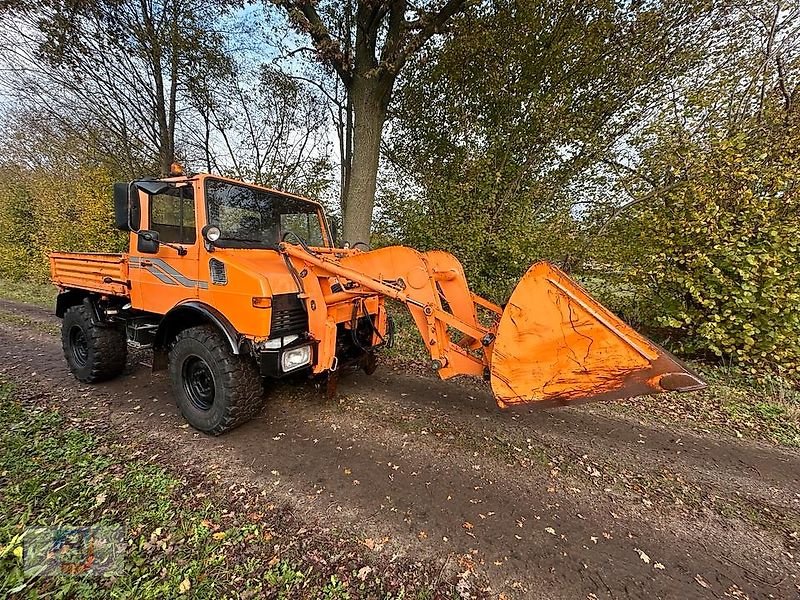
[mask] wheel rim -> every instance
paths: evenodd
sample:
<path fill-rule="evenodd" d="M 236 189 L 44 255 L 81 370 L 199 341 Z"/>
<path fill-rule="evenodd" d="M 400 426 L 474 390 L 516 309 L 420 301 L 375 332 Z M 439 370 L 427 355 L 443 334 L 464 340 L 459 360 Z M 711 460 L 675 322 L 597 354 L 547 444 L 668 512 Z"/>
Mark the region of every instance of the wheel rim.
<path fill-rule="evenodd" d="M 70 348 L 73 360 L 77 366 L 82 367 L 86 365 L 88 361 L 88 356 L 89 352 L 88 341 L 82 328 L 78 326 L 73 326 L 71 329 L 69 334 Z"/>
<path fill-rule="evenodd" d="M 204 412 L 210 410 L 214 402 L 215 388 L 213 374 L 208 364 L 201 358 L 197 356 L 190 356 L 184 362 L 182 370 L 182 377 L 185 391 L 189 400 L 193 407 Z"/>

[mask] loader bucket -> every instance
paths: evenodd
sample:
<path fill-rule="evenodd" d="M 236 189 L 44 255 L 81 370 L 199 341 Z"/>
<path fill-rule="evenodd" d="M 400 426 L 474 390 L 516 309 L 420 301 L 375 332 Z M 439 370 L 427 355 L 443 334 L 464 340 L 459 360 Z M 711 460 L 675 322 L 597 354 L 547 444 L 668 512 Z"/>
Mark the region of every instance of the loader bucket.
<path fill-rule="evenodd" d="M 491 386 L 500 408 L 523 404 L 563 405 L 590 401 L 609 400 L 668 391 L 688 391 L 705 387 L 705 383 L 669 353 L 637 332 L 601 305 L 564 273 L 550 263 L 540 262 L 530 268 L 511 295 L 498 326 L 491 358 Z"/>

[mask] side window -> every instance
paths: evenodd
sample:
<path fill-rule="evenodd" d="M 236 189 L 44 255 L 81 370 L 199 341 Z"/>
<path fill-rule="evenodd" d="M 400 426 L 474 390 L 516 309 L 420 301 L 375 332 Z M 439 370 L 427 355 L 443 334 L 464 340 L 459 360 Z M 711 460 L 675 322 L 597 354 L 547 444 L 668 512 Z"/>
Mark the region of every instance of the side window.
<path fill-rule="evenodd" d="M 158 194 L 150 197 L 150 229 L 159 233 L 159 240 L 170 243 L 194 244 L 196 240 L 196 226 L 194 201 L 190 189 L 181 188 L 172 194 Z"/>

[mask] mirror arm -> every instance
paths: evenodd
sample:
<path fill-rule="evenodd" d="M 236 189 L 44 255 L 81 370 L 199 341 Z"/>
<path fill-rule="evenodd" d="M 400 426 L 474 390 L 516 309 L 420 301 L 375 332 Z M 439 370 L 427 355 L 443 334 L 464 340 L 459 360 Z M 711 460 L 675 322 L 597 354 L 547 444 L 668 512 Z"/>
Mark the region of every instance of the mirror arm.
<path fill-rule="evenodd" d="M 186 248 L 182 246 L 175 244 L 159 241 L 159 244 L 171 248 L 175 250 L 179 256 L 185 256 L 188 252 Z"/>
<path fill-rule="evenodd" d="M 187 255 L 188 251 L 185 247 L 175 244 L 164 242 L 158 239 L 158 244 L 171 248 L 175 250 L 179 256 L 183 256 Z M 146 241 L 152 241 L 152 237 L 148 234 L 138 234 L 143 236 Z"/>

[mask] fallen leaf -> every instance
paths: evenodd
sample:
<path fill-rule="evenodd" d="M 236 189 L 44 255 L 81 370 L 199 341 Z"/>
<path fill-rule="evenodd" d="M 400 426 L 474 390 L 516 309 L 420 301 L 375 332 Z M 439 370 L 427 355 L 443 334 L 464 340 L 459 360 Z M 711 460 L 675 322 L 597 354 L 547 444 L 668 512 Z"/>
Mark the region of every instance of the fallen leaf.
<path fill-rule="evenodd" d="M 371 550 L 375 549 L 375 542 L 372 538 L 368 538 L 363 541 L 363 544 Z"/>
<path fill-rule="evenodd" d="M 179 593 L 184 594 L 188 592 L 191 588 L 191 586 L 190 579 L 186 578 L 180 583 L 179 588 Z"/>
<path fill-rule="evenodd" d="M 663 564 L 658 562 L 653 565 L 655 569 L 662 570 L 666 569 L 665 568 Z"/>
<path fill-rule="evenodd" d="M 643 551 L 637 548 L 634 548 L 634 550 L 639 556 L 642 561 L 646 564 L 650 564 L 650 557 Z"/>
<path fill-rule="evenodd" d="M 701 575 L 697 574 L 694 579 L 700 586 L 707 589 L 711 587 L 710 586 Z"/>
<path fill-rule="evenodd" d="M 359 570 L 357 574 L 358 577 L 361 581 L 365 581 L 366 577 L 372 572 L 372 568 L 368 566 L 365 566 L 360 569 Z"/>
<path fill-rule="evenodd" d="M 226 535 L 225 532 L 216 532 L 218 533 L 213 533 L 212 536 L 215 540 L 220 540 L 224 539 Z"/>
<path fill-rule="evenodd" d="M 556 531 L 551 527 L 546 527 L 545 530 L 548 533 L 555 536 L 556 535 Z"/>
<path fill-rule="evenodd" d="M 473 524 L 467 521 L 465 521 L 462 525 L 463 528 L 468 531 L 473 529 L 474 528 Z"/>

